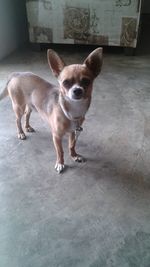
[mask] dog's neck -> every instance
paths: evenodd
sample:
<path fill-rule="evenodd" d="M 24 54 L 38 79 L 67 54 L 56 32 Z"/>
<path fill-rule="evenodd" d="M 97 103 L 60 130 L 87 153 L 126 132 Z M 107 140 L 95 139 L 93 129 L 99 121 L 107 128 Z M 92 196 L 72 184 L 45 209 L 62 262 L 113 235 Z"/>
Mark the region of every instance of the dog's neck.
<path fill-rule="evenodd" d="M 88 109 L 89 105 L 89 100 L 88 98 L 79 100 L 71 100 L 69 97 L 62 95 L 60 92 L 59 97 L 59 103 L 62 110 L 65 116 L 71 121 L 79 121 L 83 119 Z"/>

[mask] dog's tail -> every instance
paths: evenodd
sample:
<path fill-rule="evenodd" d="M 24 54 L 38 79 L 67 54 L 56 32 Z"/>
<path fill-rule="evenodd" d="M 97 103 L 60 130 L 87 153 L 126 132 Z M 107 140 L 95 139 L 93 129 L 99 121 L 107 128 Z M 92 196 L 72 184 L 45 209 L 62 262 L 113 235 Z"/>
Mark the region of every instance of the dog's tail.
<path fill-rule="evenodd" d="M 6 86 L 2 92 L 0 94 L 0 101 L 7 96 L 8 96 L 7 84 Z"/>
<path fill-rule="evenodd" d="M 17 72 L 13 72 L 13 74 L 12 72 L 8 78 L 6 85 L 2 92 L 0 94 L 0 101 L 9 95 L 8 90 L 8 85 L 12 78 L 17 76 L 20 74 Z"/>
<path fill-rule="evenodd" d="M 7 82 L 4 89 L 3 90 L 0 94 L 0 101 L 9 95 L 8 93 L 8 89 L 7 88 L 9 83 L 14 75 L 14 73 L 12 73 L 8 78 Z"/>

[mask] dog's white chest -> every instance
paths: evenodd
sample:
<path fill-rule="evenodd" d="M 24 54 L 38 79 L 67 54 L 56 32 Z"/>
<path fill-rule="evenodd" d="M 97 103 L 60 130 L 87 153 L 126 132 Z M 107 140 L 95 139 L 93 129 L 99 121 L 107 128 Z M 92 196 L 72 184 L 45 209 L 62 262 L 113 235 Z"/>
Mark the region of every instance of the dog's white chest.
<path fill-rule="evenodd" d="M 79 100 L 77 101 L 71 100 L 67 101 L 67 110 L 68 116 L 71 120 L 75 120 L 82 117 L 82 118 L 84 117 L 86 112 L 87 112 L 88 106 L 88 100 L 86 99 L 81 99 L 83 100 Z"/>

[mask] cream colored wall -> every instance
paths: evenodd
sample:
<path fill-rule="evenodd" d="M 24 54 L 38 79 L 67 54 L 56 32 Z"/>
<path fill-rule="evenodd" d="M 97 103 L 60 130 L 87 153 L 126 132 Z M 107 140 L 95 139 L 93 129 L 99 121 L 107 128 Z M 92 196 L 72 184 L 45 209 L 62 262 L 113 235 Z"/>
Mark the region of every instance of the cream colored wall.
<path fill-rule="evenodd" d="M 136 47 L 138 26 L 139 23 L 140 5 L 141 0 L 75 0 L 58 0 L 60 1 L 52 0 L 41 0 L 37 1 L 33 0 L 27 0 L 27 10 L 29 26 L 30 41 L 34 43 L 54 43 L 77 44 L 111 45 L 132 47 Z"/>

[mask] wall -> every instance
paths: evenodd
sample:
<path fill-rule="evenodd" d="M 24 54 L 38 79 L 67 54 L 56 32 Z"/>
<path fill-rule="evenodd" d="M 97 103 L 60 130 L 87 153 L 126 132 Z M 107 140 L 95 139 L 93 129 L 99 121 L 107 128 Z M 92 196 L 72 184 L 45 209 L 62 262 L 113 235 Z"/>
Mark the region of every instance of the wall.
<path fill-rule="evenodd" d="M 136 47 L 136 33 L 138 26 L 139 16 L 139 12 L 137 12 L 137 8 L 138 0 L 131 1 L 125 0 L 71 0 L 49 0 L 51 1 L 43 0 L 38 1 L 32 0 L 27 0 L 27 9 L 29 25 L 30 41 L 33 43 L 80 44 L 101 45 L 133 47 Z"/>
<path fill-rule="evenodd" d="M 25 0 L 0 0 L 0 59 L 4 58 L 6 56 L 12 52 L 28 40 L 28 36 L 27 25 L 26 15 Z"/>

